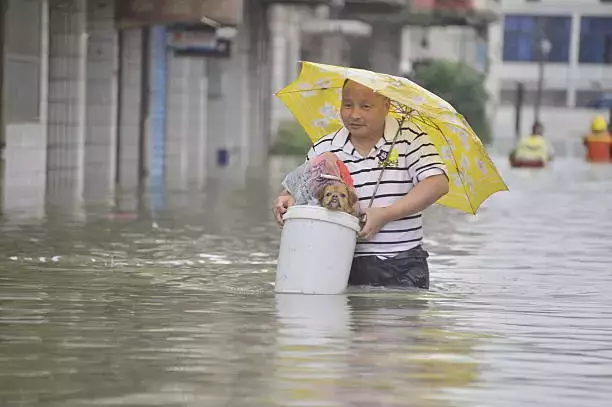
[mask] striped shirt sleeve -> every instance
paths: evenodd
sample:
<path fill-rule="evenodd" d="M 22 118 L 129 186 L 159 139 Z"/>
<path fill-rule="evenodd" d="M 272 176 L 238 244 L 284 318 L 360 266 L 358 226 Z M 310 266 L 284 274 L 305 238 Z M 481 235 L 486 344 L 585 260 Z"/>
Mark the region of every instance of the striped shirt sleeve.
<path fill-rule="evenodd" d="M 409 158 L 409 163 L 408 170 L 411 178 L 415 184 L 431 176 L 443 174 L 448 177 L 447 169 L 443 161 L 436 148 L 429 137 L 426 133 L 421 133 L 414 138 L 411 144 L 411 150 L 415 152 Z"/>
<path fill-rule="evenodd" d="M 331 145 L 332 139 L 328 136 L 323 138 L 311 146 L 307 154 L 306 161 L 308 161 L 314 157 L 324 153 L 331 150 Z"/>

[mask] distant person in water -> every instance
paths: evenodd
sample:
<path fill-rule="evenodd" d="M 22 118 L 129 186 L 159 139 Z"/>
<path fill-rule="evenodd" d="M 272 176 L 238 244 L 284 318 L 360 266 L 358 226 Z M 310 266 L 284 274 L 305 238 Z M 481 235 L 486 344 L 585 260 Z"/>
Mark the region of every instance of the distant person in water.
<path fill-rule="evenodd" d="M 548 144 L 543 135 L 544 128 L 541 122 L 535 122 L 532 127 L 532 131 L 530 135 L 522 138 L 518 143 L 511 155 L 511 159 L 516 162 L 536 163 L 547 163 L 553 159 L 553 154 L 552 147 Z"/>
<path fill-rule="evenodd" d="M 587 161 L 598 162 L 608 162 L 611 160 L 612 152 L 612 137 L 609 130 L 609 126 L 604 117 L 600 116 L 595 116 L 591 122 L 591 131 L 583 139 L 583 143 L 586 148 Z"/>
<path fill-rule="evenodd" d="M 585 144 L 590 141 L 610 141 L 611 137 L 608 129 L 609 127 L 604 117 L 600 116 L 593 117 L 591 124 L 591 131 L 584 139 Z"/>

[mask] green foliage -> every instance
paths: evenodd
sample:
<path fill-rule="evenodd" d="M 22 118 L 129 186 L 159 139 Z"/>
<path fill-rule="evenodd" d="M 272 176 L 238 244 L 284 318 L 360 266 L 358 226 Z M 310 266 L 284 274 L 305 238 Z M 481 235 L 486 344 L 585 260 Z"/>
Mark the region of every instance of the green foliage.
<path fill-rule="evenodd" d="M 486 105 L 488 97 L 484 84 L 485 76 L 466 64 L 441 60 L 436 60 L 416 67 L 412 80 L 449 102 L 459 113 L 463 115 L 484 144 L 491 142 L 491 131 L 486 112 Z"/>
<path fill-rule="evenodd" d="M 298 155 L 305 156 L 312 144 L 309 137 L 300 124 L 295 121 L 285 121 L 280 123 L 275 144 L 270 148 L 270 153 L 274 155 Z"/>

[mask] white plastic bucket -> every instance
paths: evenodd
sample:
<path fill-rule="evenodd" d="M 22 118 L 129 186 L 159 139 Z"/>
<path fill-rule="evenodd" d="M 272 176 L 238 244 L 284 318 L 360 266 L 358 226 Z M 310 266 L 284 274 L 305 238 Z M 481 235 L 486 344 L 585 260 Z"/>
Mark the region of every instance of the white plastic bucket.
<path fill-rule="evenodd" d="M 358 219 L 348 213 L 331 211 L 321 207 L 296 205 L 289 208 L 284 218 L 276 275 L 275 291 L 281 293 L 324 294 L 338 294 L 344 292 L 347 285 L 356 243 L 357 233 L 360 229 Z"/>

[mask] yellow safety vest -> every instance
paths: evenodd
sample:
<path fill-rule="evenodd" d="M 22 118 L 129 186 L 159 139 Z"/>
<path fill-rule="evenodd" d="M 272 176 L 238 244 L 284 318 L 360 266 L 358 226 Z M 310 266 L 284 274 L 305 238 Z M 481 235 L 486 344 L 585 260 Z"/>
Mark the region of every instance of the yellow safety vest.
<path fill-rule="evenodd" d="M 549 158 L 548 146 L 544 138 L 540 136 L 530 135 L 532 136 L 525 137 L 520 140 L 515 152 L 515 159 L 523 161 L 548 161 L 550 157 Z"/>

